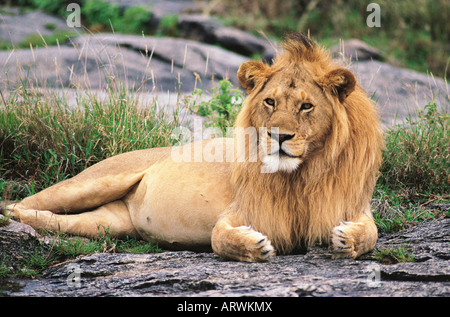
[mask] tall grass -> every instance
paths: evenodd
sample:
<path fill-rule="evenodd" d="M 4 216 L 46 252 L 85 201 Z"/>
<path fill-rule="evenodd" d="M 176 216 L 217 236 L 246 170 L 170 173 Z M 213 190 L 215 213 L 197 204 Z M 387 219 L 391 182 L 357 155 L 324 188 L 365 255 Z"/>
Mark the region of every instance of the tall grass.
<path fill-rule="evenodd" d="M 391 128 L 386 133 L 386 148 L 378 182 L 379 187 L 399 193 L 412 193 L 424 195 L 434 194 L 439 195 L 449 195 L 450 191 L 450 136 L 449 131 L 450 115 L 444 111 L 438 112 L 436 103 L 430 102 L 424 109 L 419 111 L 417 119 L 407 118 L 406 124 Z"/>
<path fill-rule="evenodd" d="M 170 118 L 163 112 L 158 110 L 156 102 L 145 108 L 138 106 L 136 95 L 124 89 L 118 90 L 109 89 L 107 97 L 102 101 L 99 96 L 86 92 L 77 96 L 77 107 L 70 107 L 63 94 L 45 92 L 45 94 L 23 87 L 6 97 L 5 104 L 0 105 L 0 181 L 0 191 L 6 192 L 11 191 L 12 199 L 22 198 L 62 180 L 74 176 L 89 166 L 113 155 L 139 149 L 172 145 L 176 142 L 171 136 L 173 129 L 180 124 L 177 112 Z"/>
<path fill-rule="evenodd" d="M 383 161 L 378 179 L 373 201 L 374 213 L 375 220 L 380 231 L 393 232 L 412 226 L 420 222 L 429 221 L 439 218 L 450 216 L 448 208 L 450 199 L 450 138 L 449 131 L 450 115 L 444 110 L 439 112 L 437 105 L 431 101 L 424 109 L 418 112 L 416 119 L 408 118 L 405 124 L 393 127 L 385 131 L 385 139 L 386 147 L 383 153 Z"/>

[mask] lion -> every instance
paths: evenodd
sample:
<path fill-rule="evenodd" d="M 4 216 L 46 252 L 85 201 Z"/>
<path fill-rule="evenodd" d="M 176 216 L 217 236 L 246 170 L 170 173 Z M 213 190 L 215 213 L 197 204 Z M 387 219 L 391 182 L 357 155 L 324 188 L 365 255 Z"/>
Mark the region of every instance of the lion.
<path fill-rule="evenodd" d="M 290 254 L 316 243 L 329 244 L 333 258 L 356 258 L 374 248 L 377 240 L 377 229 L 371 212 L 370 203 L 380 163 L 383 143 L 379 119 L 374 105 L 360 86 L 351 72 L 332 60 L 328 51 L 304 35 L 293 33 L 287 35 L 281 45 L 281 52 L 270 65 L 257 61 L 247 61 L 240 66 L 237 76 L 247 95 L 235 123 L 236 132 L 233 138 L 215 138 L 177 146 L 134 151 L 111 157 L 88 168 L 73 178 L 65 180 L 7 207 L 12 216 L 31 226 L 81 236 L 94 237 L 108 229 L 114 236 L 142 238 L 169 249 L 212 250 L 222 258 L 240 261 L 255 262 L 269 261 L 277 254 Z M 214 150 L 216 160 L 173 160 L 174 150 L 183 150 L 193 154 L 197 146 Z M 236 140 L 244 138 L 244 151 L 231 151 L 233 156 L 231 162 L 225 158 L 231 149 L 236 149 Z M 256 149 L 257 158 L 250 154 Z M 258 133 L 250 133 L 253 127 Z"/>

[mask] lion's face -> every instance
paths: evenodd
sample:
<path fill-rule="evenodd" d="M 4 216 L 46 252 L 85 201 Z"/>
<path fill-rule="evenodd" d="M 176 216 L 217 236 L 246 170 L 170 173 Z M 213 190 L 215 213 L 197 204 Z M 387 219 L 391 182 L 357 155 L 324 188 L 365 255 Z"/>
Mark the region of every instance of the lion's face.
<path fill-rule="evenodd" d="M 329 133 L 331 124 L 332 106 L 323 93 L 321 88 L 317 86 L 310 74 L 301 68 L 279 71 L 272 75 L 264 87 L 253 99 L 254 114 L 251 120 L 252 125 L 259 128 L 263 127 L 267 128 L 266 133 L 260 133 L 261 159 L 265 166 L 267 172 L 283 171 L 292 172 L 310 155 L 323 147 L 326 137 Z"/>
<path fill-rule="evenodd" d="M 267 128 L 266 133 L 259 133 L 260 158 L 266 171 L 271 172 L 282 171 L 291 172 L 297 169 L 299 165 L 318 152 L 323 148 L 332 126 L 333 110 L 353 91 L 355 83 L 353 74 L 344 69 L 337 69 L 319 78 L 315 77 L 307 70 L 298 65 L 292 65 L 274 68 L 258 62 L 247 62 L 242 65 L 238 73 L 239 80 L 249 93 L 246 112 L 250 114 L 248 123 L 255 128 Z"/>

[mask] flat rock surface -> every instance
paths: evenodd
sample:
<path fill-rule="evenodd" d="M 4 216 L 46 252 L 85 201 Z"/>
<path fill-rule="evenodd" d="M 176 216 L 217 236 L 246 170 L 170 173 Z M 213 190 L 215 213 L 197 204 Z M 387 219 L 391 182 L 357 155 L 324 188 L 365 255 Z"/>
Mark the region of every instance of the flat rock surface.
<path fill-rule="evenodd" d="M 278 256 L 270 263 L 243 263 L 223 260 L 213 253 L 197 253 L 185 251 L 138 255 L 134 254 L 95 254 L 57 265 L 46 270 L 43 277 L 31 280 L 8 280 L 9 290 L 3 290 L 3 295 L 16 296 L 209 296 L 281 296 L 285 297 L 304 296 L 450 296 L 450 269 L 448 263 L 450 256 L 450 218 L 445 218 L 437 221 L 421 224 L 413 228 L 381 237 L 376 248 L 391 248 L 400 245 L 406 247 L 409 253 L 415 256 L 416 262 L 401 263 L 385 265 L 375 261 L 372 252 L 357 260 L 345 259 L 332 260 L 328 249 L 320 247 L 311 248 L 306 254 Z"/>

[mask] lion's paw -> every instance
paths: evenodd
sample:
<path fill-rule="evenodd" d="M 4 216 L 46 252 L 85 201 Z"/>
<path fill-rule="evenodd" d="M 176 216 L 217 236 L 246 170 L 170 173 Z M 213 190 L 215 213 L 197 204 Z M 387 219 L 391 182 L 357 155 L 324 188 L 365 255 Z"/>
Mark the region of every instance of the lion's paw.
<path fill-rule="evenodd" d="M 236 231 L 236 238 L 239 239 L 237 245 L 239 246 L 239 250 L 237 250 L 239 253 L 238 257 L 243 261 L 254 262 L 264 262 L 268 261 L 275 256 L 275 250 L 266 236 L 261 233 L 254 230 L 249 226 L 242 226 L 234 228 Z"/>
<path fill-rule="evenodd" d="M 330 248 L 332 251 L 332 259 L 343 258 L 356 258 L 358 254 L 356 248 L 356 239 L 361 228 L 361 224 L 353 222 L 345 222 L 341 221 L 340 224 L 332 229 L 332 233 L 330 241 Z"/>

